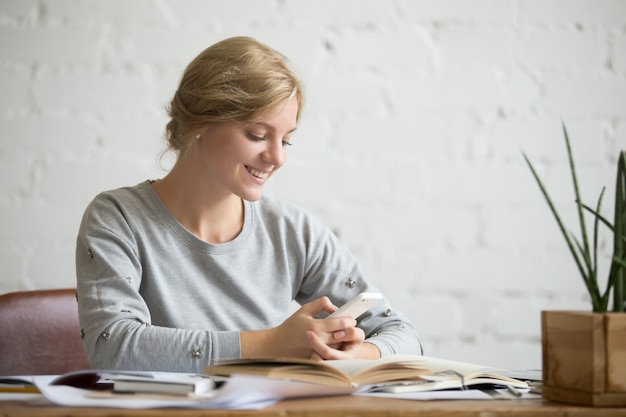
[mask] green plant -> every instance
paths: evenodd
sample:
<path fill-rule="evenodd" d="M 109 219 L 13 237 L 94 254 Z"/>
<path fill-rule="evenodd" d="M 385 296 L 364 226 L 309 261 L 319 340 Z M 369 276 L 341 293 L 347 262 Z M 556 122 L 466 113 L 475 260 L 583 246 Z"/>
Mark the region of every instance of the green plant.
<path fill-rule="evenodd" d="M 563 124 L 563 129 L 575 194 L 581 237 L 581 241 L 567 230 L 557 211 L 555 206 L 537 172 L 525 153 L 523 155 L 549 207 L 555 218 L 578 268 L 592 302 L 593 312 L 605 312 L 609 310 L 609 301 L 612 291 L 613 297 L 613 312 L 625 312 L 625 305 L 626 287 L 625 282 L 626 276 L 626 151 L 620 151 L 617 164 L 617 175 L 615 201 L 614 223 L 612 224 L 600 214 L 602 201 L 605 189 L 603 188 L 598 199 L 595 209 L 586 205 L 581 201 L 576 170 L 571 147 L 566 127 Z M 598 235 L 601 222 L 613 232 L 613 254 L 605 290 L 601 293 L 598 282 Z M 594 216 L 593 229 L 593 239 L 590 245 L 585 219 L 585 211 L 590 212 Z"/>

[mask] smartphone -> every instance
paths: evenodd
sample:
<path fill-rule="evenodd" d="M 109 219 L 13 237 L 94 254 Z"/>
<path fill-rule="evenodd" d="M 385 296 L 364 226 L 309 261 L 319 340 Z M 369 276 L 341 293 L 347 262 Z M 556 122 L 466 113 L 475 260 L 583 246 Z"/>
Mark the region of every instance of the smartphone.
<path fill-rule="evenodd" d="M 349 317 L 356 319 L 373 306 L 380 302 L 383 298 L 382 293 L 373 293 L 363 292 L 358 295 L 349 301 L 333 313 L 328 316 L 328 318 Z"/>

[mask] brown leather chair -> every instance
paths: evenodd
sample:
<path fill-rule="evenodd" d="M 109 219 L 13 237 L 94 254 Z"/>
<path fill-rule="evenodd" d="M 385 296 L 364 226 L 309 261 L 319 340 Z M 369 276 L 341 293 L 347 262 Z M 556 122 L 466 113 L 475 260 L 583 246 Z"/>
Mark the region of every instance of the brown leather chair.
<path fill-rule="evenodd" d="M 89 369 L 89 365 L 83 349 L 79 324 L 75 289 L 54 289 L 16 292 L 0 295 L 0 375 L 29 375 L 62 374 L 74 370 Z"/>

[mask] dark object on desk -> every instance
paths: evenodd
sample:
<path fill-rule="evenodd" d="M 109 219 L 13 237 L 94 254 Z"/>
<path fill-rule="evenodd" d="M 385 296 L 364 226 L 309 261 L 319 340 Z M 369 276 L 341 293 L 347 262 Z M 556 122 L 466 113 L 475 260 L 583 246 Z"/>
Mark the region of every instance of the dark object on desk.
<path fill-rule="evenodd" d="M 102 382 L 100 373 L 98 371 L 86 370 L 81 370 L 61 375 L 50 382 L 50 385 L 65 385 L 77 388 L 92 390 L 109 390 L 113 389 L 113 382 L 109 381 L 107 382 Z"/>
<path fill-rule="evenodd" d="M 89 369 L 89 364 L 83 349 L 79 324 L 75 289 L 53 289 L 7 293 L 0 296 L 0 375 L 30 375 L 61 374 L 82 369 Z"/>

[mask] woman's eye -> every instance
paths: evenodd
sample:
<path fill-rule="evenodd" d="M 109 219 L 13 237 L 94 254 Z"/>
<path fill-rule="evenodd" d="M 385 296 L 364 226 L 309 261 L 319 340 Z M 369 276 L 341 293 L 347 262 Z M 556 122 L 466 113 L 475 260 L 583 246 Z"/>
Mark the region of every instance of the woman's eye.
<path fill-rule="evenodd" d="M 248 138 L 254 141 L 261 141 L 265 140 L 265 137 L 259 136 L 256 135 L 249 132 L 247 132 L 247 134 Z"/>
<path fill-rule="evenodd" d="M 268 139 L 264 136 L 260 136 L 250 132 L 246 132 L 246 136 L 251 140 L 255 142 L 259 142 L 267 140 Z M 283 147 L 292 146 L 292 142 L 291 144 L 289 140 L 284 140 L 283 139 L 282 144 Z"/>

